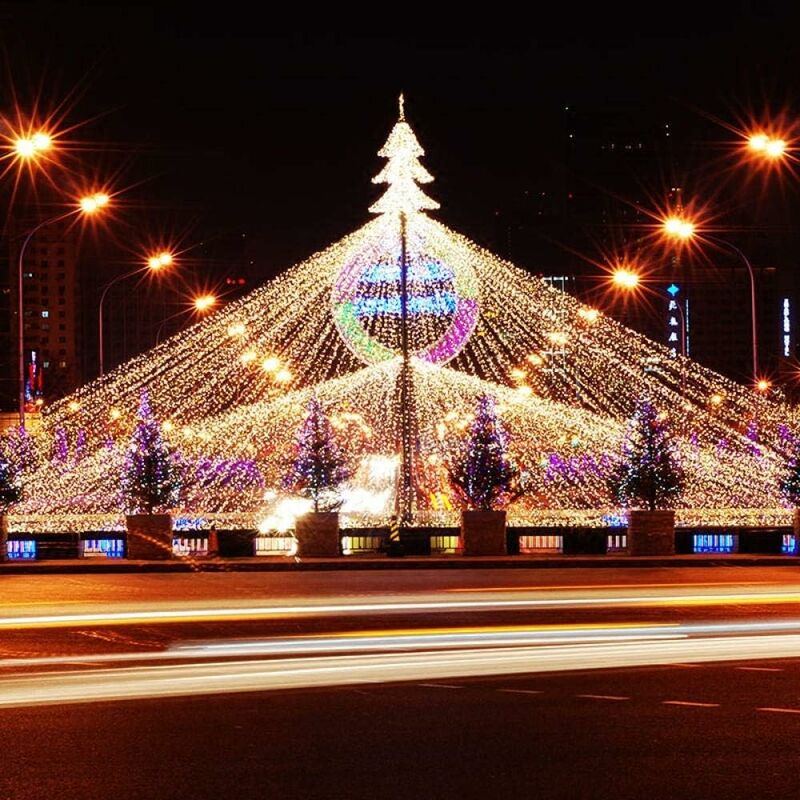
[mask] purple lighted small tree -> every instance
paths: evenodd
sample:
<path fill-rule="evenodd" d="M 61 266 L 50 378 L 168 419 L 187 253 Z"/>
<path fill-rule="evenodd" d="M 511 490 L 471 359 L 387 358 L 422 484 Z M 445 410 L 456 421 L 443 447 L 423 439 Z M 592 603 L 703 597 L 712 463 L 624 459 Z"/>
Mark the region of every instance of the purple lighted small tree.
<path fill-rule="evenodd" d="M 138 413 L 138 421 L 133 433 L 126 453 L 122 476 L 122 493 L 127 510 L 131 512 L 153 514 L 155 510 L 172 508 L 178 502 L 181 488 L 180 473 L 175 454 L 163 438 L 160 423 L 152 413 L 147 392 L 143 390 Z"/>
<path fill-rule="evenodd" d="M 337 490 L 348 479 L 349 475 L 345 460 L 336 442 L 334 432 L 318 398 L 312 397 L 309 401 L 305 420 L 296 439 L 294 457 L 283 482 L 283 488 L 312 500 L 315 513 L 319 512 L 322 505 L 326 510 L 335 511 L 342 502 L 337 497 Z"/>
<path fill-rule="evenodd" d="M 509 437 L 497 416 L 494 398 L 488 395 L 479 397 L 477 413 L 469 433 L 449 467 L 449 476 L 451 483 L 470 509 L 489 511 L 508 504 L 521 493 L 520 471 L 509 456 L 508 447 Z"/>

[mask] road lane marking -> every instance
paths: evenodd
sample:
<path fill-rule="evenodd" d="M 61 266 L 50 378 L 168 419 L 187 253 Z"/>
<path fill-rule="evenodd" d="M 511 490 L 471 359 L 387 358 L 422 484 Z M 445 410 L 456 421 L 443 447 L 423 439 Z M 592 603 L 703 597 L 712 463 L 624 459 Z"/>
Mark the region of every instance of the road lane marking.
<path fill-rule="evenodd" d="M 688 701 L 668 700 L 666 701 L 662 701 L 662 704 L 671 705 L 690 707 L 712 708 L 721 706 L 717 703 L 707 703 Z"/>
<path fill-rule="evenodd" d="M 544 692 L 541 690 L 513 689 L 501 688 L 496 690 L 496 691 L 504 693 L 524 694 L 533 695 L 538 695 Z"/>
<path fill-rule="evenodd" d="M 630 697 L 609 695 L 585 694 L 579 694 L 575 697 L 590 699 L 618 701 L 630 700 Z"/>
<path fill-rule="evenodd" d="M 800 709 L 796 709 L 775 707 L 760 707 L 760 708 L 755 709 L 759 711 L 779 713 L 796 714 L 800 714 Z"/>
<path fill-rule="evenodd" d="M 757 667 L 739 666 L 735 669 L 743 671 L 773 672 L 780 672 L 784 671 L 780 668 L 770 667 Z"/>
<path fill-rule="evenodd" d="M 460 689 L 465 687 L 458 685 L 454 685 L 435 683 L 420 683 L 416 685 L 420 687 L 433 688 Z"/>
<path fill-rule="evenodd" d="M 748 593 L 671 596 L 626 596 L 579 598 L 553 598 L 392 602 L 374 602 L 261 606 L 240 606 L 152 609 L 148 610 L 0 617 L 0 630 L 40 627 L 74 627 L 88 624 L 97 625 L 132 625 L 233 620 L 249 620 L 391 612 L 409 613 L 426 611 L 439 612 L 493 610 L 519 610 L 535 608 L 612 607 L 694 607 L 704 606 L 800 604 L 800 592 Z"/>
<path fill-rule="evenodd" d="M 785 585 L 778 581 L 741 581 L 736 581 L 656 583 L 593 584 L 514 586 L 451 588 L 444 590 L 451 593 L 509 592 L 522 591 L 556 591 L 605 589 L 668 588 L 684 587 L 740 586 L 744 587 L 754 585 Z"/>

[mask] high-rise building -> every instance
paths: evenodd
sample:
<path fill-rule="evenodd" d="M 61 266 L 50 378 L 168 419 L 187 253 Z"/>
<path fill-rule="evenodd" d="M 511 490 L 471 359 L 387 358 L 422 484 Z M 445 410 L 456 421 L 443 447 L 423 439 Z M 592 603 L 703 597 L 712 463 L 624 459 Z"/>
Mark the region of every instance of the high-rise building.
<path fill-rule="evenodd" d="M 28 244 L 23 261 L 23 333 L 26 401 L 30 411 L 48 401 L 59 398 L 75 389 L 83 380 L 80 353 L 80 337 L 82 308 L 79 275 L 79 243 L 77 231 L 65 221 L 52 224 L 38 231 Z M 5 409 L 12 409 L 18 405 L 19 372 L 18 367 L 18 261 L 20 249 L 29 226 L 21 222 L 8 230 L 0 256 L 0 311 L 2 318 L 0 325 L 0 367 L 3 377 L 0 389 L 0 402 Z"/>

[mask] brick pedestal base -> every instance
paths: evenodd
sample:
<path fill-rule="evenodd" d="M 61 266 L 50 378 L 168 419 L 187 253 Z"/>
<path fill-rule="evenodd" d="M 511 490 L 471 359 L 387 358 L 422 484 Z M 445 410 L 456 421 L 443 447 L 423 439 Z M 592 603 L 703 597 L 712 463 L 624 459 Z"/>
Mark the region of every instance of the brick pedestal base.
<path fill-rule="evenodd" d="M 310 512 L 296 519 L 296 537 L 298 541 L 298 557 L 337 557 L 341 555 L 339 531 L 339 516 L 337 512 Z"/>
<path fill-rule="evenodd" d="M 506 511 L 462 511 L 461 518 L 461 545 L 463 556 L 506 555 Z"/>
<path fill-rule="evenodd" d="M 136 514 L 126 516 L 127 538 L 126 556 L 130 559 L 138 560 L 169 559 L 173 558 L 172 539 L 173 535 L 171 515 L 167 514 Z"/>
<path fill-rule="evenodd" d="M 629 521 L 627 537 L 629 555 L 671 555 L 675 553 L 675 512 L 662 510 L 657 511 L 631 510 L 629 514 Z"/>

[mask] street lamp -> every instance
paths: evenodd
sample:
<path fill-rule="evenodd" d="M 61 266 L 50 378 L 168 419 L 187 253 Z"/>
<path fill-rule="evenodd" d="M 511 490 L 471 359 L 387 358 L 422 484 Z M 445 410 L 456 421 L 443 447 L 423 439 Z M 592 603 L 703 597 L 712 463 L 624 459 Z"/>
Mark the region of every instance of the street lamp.
<path fill-rule="evenodd" d="M 108 291 L 116 284 L 130 277 L 146 272 L 156 272 L 171 265 L 174 261 L 172 254 L 167 251 L 161 251 L 160 253 L 152 255 L 147 259 L 146 265 L 119 276 L 111 281 L 104 287 L 100 297 L 98 319 L 99 377 L 104 376 L 104 338 L 103 307 Z"/>
<path fill-rule="evenodd" d="M 27 161 L 34 160 L 43 153 L 51 149 L 53 144 L 51 135 L 43 130 L 41 130 L 29 135 L 20 136 L 13 140 L 13 149 L 19 159 L 23 161 Z"/>
<path fill-rule="evenodd" d="M 76 206 L 67 211 L 44 220 L 29 231 L 22 243 L 18 257 L 18 279 L 17 283 L 18 299 L 18 369 L 19 417 L 20 427 L 25 428 L 25 359 L 24 336 L 24 307 L 23 290 L 24 256 L 29 243 L 35 234 L 43 228 L 76 215 L 93 215 L 105 208 L 110 202 L 109 196 L 101 191 L 80 198 Z M 49 136 L 40 132 L 29 139 L 17 139 L 17 148 L 27 152 L 28 144 L 34 149 L 29 157 L 35 157 L 37 150 L 46 149 L 50 146 Z M 42 137 L 37 145 L 37 137 Z"/>
<path fill-rule="evenodd" d="M 617 268 L 612 274 L 612 279 L 615 285 L 626 290 L 633 290 L 639 285 L 640 277 L 636 272 L 626 268 Z"/>
<path fill-rule="evenodd" d="M 762 132 L 752 134 L 747 138 L 746 145 L 748 151 L 759 157 L 772 161 L 778 160 L 784 156 L 787 148 L 787 144 L 785 140 L 779 137 L 774 137 Z"/>
<path fill-rule="evenodd" d="M 710 235 L 704 232 L 701 236 L 703 240 L 711 242 L 722 248 L 726 248 L 742 260 L 748 271 L 750 282 L 751 308 L 752 354 L 752 371 L 753 381 L 756 385 L 759 380 L 758 356 L 757 317 L 755 275 L 752 265 L 747 257 L 737 246 L 716 236 Z M 695 224 L 688 219 L 678 216 L 671 216 L 662 221 L 662 231 L 665 236 L 670 239 L 684 242 L 698 235 Z"/>
<path fill-rule="evenodd" d="M 218 301 L 217 297 L 211 294 L 194 296 L 191 301 L 194 312 L 198 315 L 202 315 L 208 312 L 216 305 Z M 161 334 L 165 325 L 168 321 L 184 314 L 192 309 L 180 311 L 164 319 L 161 323 L 157 331 L 155 343 L 157 347 L 159 343 Z"/>

